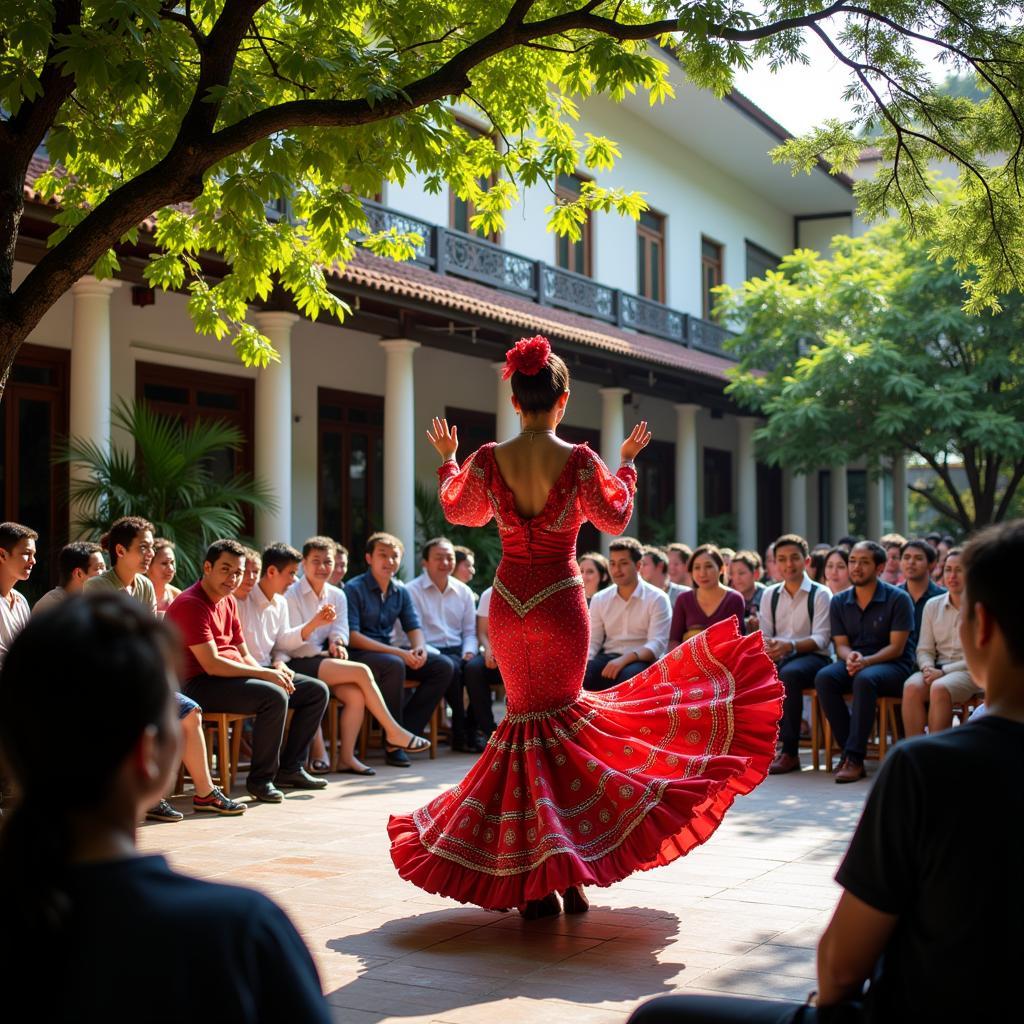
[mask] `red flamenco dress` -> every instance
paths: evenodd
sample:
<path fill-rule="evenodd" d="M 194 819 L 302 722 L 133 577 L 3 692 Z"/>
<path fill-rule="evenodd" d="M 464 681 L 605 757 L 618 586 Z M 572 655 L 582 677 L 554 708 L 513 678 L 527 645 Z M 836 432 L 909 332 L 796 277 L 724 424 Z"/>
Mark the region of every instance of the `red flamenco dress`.
<path fill-rule="evenodd" d="M 601 692 L 581 691 L 589 644 L 589 617 L 574 549 L 579 526 L 588 519 L 603 531 L 618 535 L 630 518 L 637 474 L 625 466 L 614 475 L 585 444 L 575 447 L 539 515 L 520 517 L 488 443 L 458 467 L 451 461 L 440 467 L 440 497 L 449 521 L 479 527 L 495 517 L 504 547 L 490 607 L 490 635 L 507 694 L 507 713 L 465 780 L 418 810 L 389 820 L 392 858 L 401 876 L 425 890 L 490 909 L 516 908 L 572 886 L 613 884 L 634 872 L 669 863 L 709 839 L 737 795 L 748 793 L 764 779 L 774 753 L 782 690 L 759 633 L 740 638 L 734 618 L 711 627 L 628 681 Z"/>

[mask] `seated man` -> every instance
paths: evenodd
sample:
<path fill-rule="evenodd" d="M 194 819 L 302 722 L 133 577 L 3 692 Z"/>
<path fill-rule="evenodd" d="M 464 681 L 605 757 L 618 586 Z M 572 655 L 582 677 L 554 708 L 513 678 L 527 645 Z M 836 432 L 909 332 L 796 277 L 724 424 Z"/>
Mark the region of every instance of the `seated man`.
<path fill-rule="evenodd" d="M 349 563 L 349 553 L 347 548 L 342 544 L 335 542 L 334 555 L 334 566 L 328 582 L 333 586 L 337 588 L 341 588 L 348 571 Z"/>
<path fill-rule="evenodd" d="M 664 592 L 668 596 L 670 609 L 674 609 L 676 601 L 681 594 L 693 588 L 688 586 L 675 583 L 669 578 L 669 555 L 667 551 L 654 545 L 645 545 L 641 548 L 643 553 L 639 567 L 639 574 L 643 580 Z"/>
<path fill-rule="evenodd" d="M 920 638 L 916 650 L 917 663 L 920 670 L 907 679 L 903 691 L 902 716 L 907 737 L 924 734 L 926 724 L 931 734 L 952 727 L 953 705 L 963 705 L 983 692 L 967 670 L 960 638 L 961 609 L 964 586 L 964 576 L 961 548 L 953 548 L 948 553 L 942 574 L 947 593 L 934 597 L 925 604 Z"/>
<path fill-rule="evenodd" d="M 692 554 L 692 549 L 689 545 L 679 542 L 673 542 L 668 545 L 666 549 L 668 557 L 668 576 L 672 583 L 692 589 L 692 580 L 688 568 L 688 564 Z"/>
<path fill-rule="evenodd" d="M 901 572 L 904 578 L 900 588 L 908 593 L 913 602 L 915 615 L 911 641 L 916 646 L 919 638 L 923 619 L 924 606 L 932 599 L 944 593 L 943 589 L 931 579 L 931 571 L 937 560 L 938 556 L 937 550 L 925 541 L 917 539 L 905 542 L 901 550 Z"/>
<path fill-rule="evenodd" d="M 488 694 L 486 709 L 490 716 L 488 724 L 481 730 L 485 743 L 496 728 L 490 697 L 493 688 L 504 686 L 493 651 L 489 634 L 489 607 L 494 587 L 488 587 L 480 596 L 476 611 L 476 630 L 481 651 L 466 663 L 463 670 L 466 678 L 467 689 L 470 693 L 481 692 L 485 687 Z"/>
<path fill-rule="evenodd" d="M 36 541 L 39 535 L 30 528 L 14 522 L 0 523 L 0 663 L 1 665 L 13 640 L 28 623 L 30 616 L 29 604 L 24 595 L 15 589 L 15 583 L 28 581 L 36 561 Z"/>
<path fill-rule="evenodd" d="M 820 1021 L 868 1022 L 999 1021 L 1010 1019 L 1019 999 L 1020 915 L 1024 907 L 1024 877 L 1020 869 L 1020 851 L 1024 841 L 1024 789 L 1017 782 L 1024 753 L 1024 617 L 1016 584 L 1024 573 L 1024 523 L 1018 520 L 987 529 L 969 542 L 962 554 L 965 576 L 962 638 L 969 673 L 986 691 L 988 713 L 960 728 L 898 744 L 887 756 L 836 878 L 844 891 L 818 946 L 816 1006 L 719 996 L 668 996 L 645 1004 L 630 1019 L 630 1024 L 693 1024 L 710 1022 L 815 1024 Z M 977 965 L 973 984 L 964 984 L 964 951 Z"/>
<path fill-rule="evenodd" d="M 169 607 L 165 617 L 176 625 L 184 642 L 184 692 L 208 712 L 241 712 L 256 716 L 252 736 L 252 763 L 245 787 L 259 802 L 280 803 L 284 798 L 279 786 L 309 789 L 323 789 L 325 781 L 309 775 L 303 766 L 309 745 L 330 699 L 327 687 L 318 680 L 302 678 L 295 682 L 287 669 L 260 666 L 246 647 L 234 594 L 243 575 L 245 548 L 235 540 L 216 540 L 205 553 L 202 578 L 182 592 Z M 294 711 L 287 741 L 282 750 L 286 714 L 290 706 Z"/>
<path fill-rule="evenodd" d="M 420 619 L 406 585 L 396 577 L 403 551 L 402 541 L 392 535 L 380 532 L 371 535 L 366 542 L 365 558 L 368 570 L 345 584 L 345 594 L 348 604 L 350 657 L 367 665 L 375 677 L 392 716 L 414 736 L 422 733 L 452 681 L 452 664 L 449 659 L 426 650 Z M 403 749 L 389 747 L 386 752 L 386 763 L 396 767 L 407 767 L 411 763 Z M 395 622 L 400 622 L 412 649 L 397 647 L 391 641 Z M 418 683 L 406 704 L 405 699 L 406 677 Z"/>
<path fill-rule="evenodd" d="M 810 560 L 807 541 L 795 534 L 785 534 L 774 543 L 776 565 L 783 582 L 771 585 L 763 591 L 758 617 L 768 655 L 776 662 L 785 693 L 780 726 L 781 748 L 768 770 L 772 775 L 800 770 L 799 747 L 804 689 L 813 687 L 818 671 L 829 663 L 830 617 L 831 594 L 826 586 L 812 582 L 807 573 Z"/>
<path fill-rule="evenodd" d="M 831 629 L 837 660 L 819 671 L 815 678 L 815 688 L 822 707 L 843 754 L 834 778 L 837 783 L 850 783 L 865 777 L 864 760 L 867 742 L 874 726 L 877 696 L 900 696 L 905 681 L 913 669 L 914 646 L 911 637 L 914 626 L 914 606 L 906 591 L 882 582 L 877 576 L 887 560 L 884 549 L 874 541 L 861 541 L 854 545 L 849 555 L 849 571 L 852 587 L 832 597 L 830 609 Z M 853 691 L 852 715 L 844 697 Z"/>
<path fill-rule="evenodd" d="M 886 582 L 894 585 L 898 585 L 904 582 L 901 567 L 901 559 L 903 547 L 907 542 L 907 538 L 898 533 L 887 533 L 880 538 L 880 543 L 886 552 L 887 560 L 880 578 Z"/>
<path fill-rule="evenodd" d="M 64 546 L 58 556 L 59 585 L 48 592 L 37 600 L 31 610 L 34 615 L 55 607 L 70 595 L 84 592 L 85 580 L 102 574 L 106 569 L 101 546 L 95 543 L 86 541 L 75 541 Z"/>
<path fill-rule="evenodd" d="M 454 672 L 446 696 L 451 709 L 451 746 L 454 751 L 481 753 L 484 746 L 478 733 L 492 733 L 495 727 L 491 707 L 490 688 L 476 672 L 471 680 L 464 675 L 464 666 L 478 653 L 479 647 L 476 630 L 476 613 L 474 596 L 469 587 L 452 576 L 455 563 L 455 548 L 447 538 L 437 536 L 424 543 L 422 554 L 422 572 L 408 586 L 408 591 L 416 607 L 426 642 L 451 661 Z M 467 689 L 470 706 L 468 716 L 464 705 Z"/>
<path fill-rule="evenodd" d="M 596 593 L 590 603 L 591 635 L 588 661 L 584 678 L 584 689 L 591 691 L 604 690 L 637 675 L 667 652 L 671 613 L 668 598 L 665 593 L 640 578 L 638 568 L 644 551 L 638 541 L 630 537 L 620 537 L 611 542 L 609 550 L 609 569 L 614 585 Z"/>
<path fill-rule="evenodd" d="M 755 632 L 759 627 L 759 614 L 762 596 L 766 588 L 760 581 L 762 573 L 762 564 L 761 557 L 755 551 L 741 550 L 734 555 L 729 564 L 729 586 L 741 594 L 744 600 L 744 633 Z"/>

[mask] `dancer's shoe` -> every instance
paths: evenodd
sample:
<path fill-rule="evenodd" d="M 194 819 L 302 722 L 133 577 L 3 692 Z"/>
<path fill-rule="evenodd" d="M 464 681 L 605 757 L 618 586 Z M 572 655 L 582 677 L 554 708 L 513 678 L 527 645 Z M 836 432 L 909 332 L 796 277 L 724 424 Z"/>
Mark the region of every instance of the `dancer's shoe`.
<path fill-rule="evenodd" d="M 589 901 L 584 892 L 582 886 L 574 886 L 565 890 L 562 895 L 564 913 L 569 914 L 579 914 L 586 913 L 589 909 Z"/>
<path fill-rule="evenodd" d="M 525 920 L 533 920 L 545 917 L 556 916 L 561 913 L 562 908 L 557 894 L 553 892 L 541 900 L 531 900 L 519 911 Z"/>

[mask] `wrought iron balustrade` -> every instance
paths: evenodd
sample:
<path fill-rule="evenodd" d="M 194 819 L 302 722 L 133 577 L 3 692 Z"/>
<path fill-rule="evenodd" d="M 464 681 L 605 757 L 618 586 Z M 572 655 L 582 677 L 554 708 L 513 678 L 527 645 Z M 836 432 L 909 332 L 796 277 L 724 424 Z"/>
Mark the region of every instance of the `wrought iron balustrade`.
<path fill-rule="evenodd" d="M 436 231 L 438 242 L 438 269 L 448 274 L 467 278 L 533 298 L 537 297 L 537 265 L 535 261 L 511 252 L 498 245 L 474 235 L 438 227 Z"/>
<path fill-rule="evenodd" d="M 387 231 L 393 229 L 401 234 L 418 234 L 422 240 L 421 244 L 415 247 L 415 261 L 432 267 L 436 264 L 437 255 L 434 245 L 435 228 L 432 224 L 413 216 L 396 211 L 368 199 L 363 199 L 362 204 L 371 232 Z"/>
<path fill-rule="evenodd" d="M 621 291 L 619 298 L 620 310 L 620 324 L 636 330 L 682 344 L 686 344 L 686 315 L 675 310 L 659 302 Z"/>
<path fill-rule="evenodd" d="M 540 271 L 540 301 L 546 304 L 563 308 L 612 323 L 618 320 L 618 290 L 601 284 L 588 277 L 542 263 Z"/>
<path fill-rule="evenodd" d="M 735 356 L 725 349 L 724 343 L 735 335 L 732 331 L 716 323 L 698 317 L 690 316 L 688 322 L 689 343 L 692 347 L 708 353 L 730 359 L 735 359 Z"/>

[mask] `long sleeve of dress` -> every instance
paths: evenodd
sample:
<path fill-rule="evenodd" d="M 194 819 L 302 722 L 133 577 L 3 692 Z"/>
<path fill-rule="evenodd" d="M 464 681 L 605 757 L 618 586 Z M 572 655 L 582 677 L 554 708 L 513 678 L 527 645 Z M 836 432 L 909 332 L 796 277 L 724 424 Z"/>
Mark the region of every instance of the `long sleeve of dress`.
<path fill-rule="evenodd" d="M 635 468 L 621 466 L 614 475 L 598 456 L 588 448 L 583 448 L 584 455 L 578 470 L 578 490 L 581 509 L 590 522 L 601 531 L 614 535 L 620 534 L 630 520 L 637 478 Z"/>
<path fill-rule="evenodd" d="M 481 455 L 482 449 L 469 456 L 459 468 L 453 460 L 446 461 L 438 468 L 439 484 L 439 496 L 445 516 L 453 525 L 483 526 L 491 519 L 493 512 L 487 493 L 486 474 Z"/>

